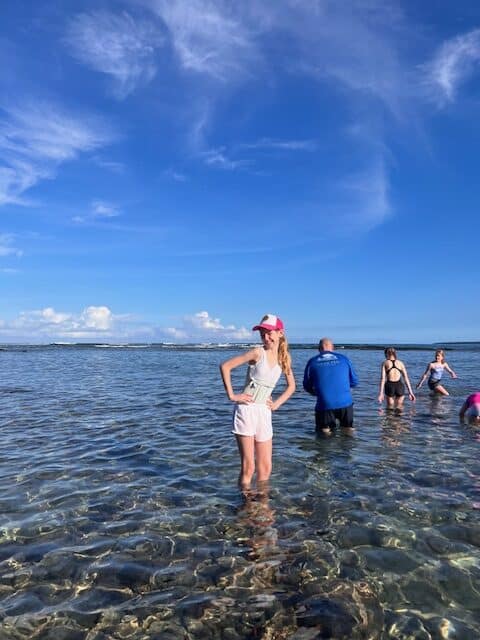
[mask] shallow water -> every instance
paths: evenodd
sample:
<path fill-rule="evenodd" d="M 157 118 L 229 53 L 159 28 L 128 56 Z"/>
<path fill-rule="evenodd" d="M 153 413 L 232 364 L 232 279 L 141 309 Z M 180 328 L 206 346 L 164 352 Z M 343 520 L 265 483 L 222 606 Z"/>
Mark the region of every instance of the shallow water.
<path fill-rule="evenodd" d="M 389 415 L 376 403 L 381 352 L 347 351 L 363 381 L 355 394 L 356 433 L 352 438 L 338 433 L 328 439 L 316 439 L 313 426 L 313 398 L 300 391 L 274 415 L 274 469 L 268 493 L 241 496 L 236 487 L 238 464 L 235 442 L 230 434 L 231 411 L 218 372 L 218 364 L 233 353 L 228 349 L 203 350 L 64 348 L 10 348 L 1 352 L 0 393 L 0 639 L 217 639 L 310 640 L 314 638 L 479 639 L 480 629 L 480 433 L 458 423 L 458 411 L 466 394 L 479 389 L 480 353 L 457 350 L 447 356 L 460 378 L 446 381 L 451 397 L 435 400 L 422 388 L 416 404 L 407 403 L 403 416 Z M 416 383 L 432 353 L 406 350 L 399 354 Z M 299 388 L 305 363 L 316 352 L 302 349 L 292 352 Z M 235 379 L 241 387 L 243 372 Z"/>

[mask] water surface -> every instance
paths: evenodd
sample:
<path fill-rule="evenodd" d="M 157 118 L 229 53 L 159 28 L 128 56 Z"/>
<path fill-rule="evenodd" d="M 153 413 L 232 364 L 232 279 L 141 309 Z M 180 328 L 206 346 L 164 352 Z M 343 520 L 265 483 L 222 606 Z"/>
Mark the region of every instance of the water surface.
<path fill-rule="evenodd" d="M 244 497 L 236 487 L 238 461 L 235 443 L 230 433 L 231 410 L 218 373 L 218 363 L 236 352 L 224 349 L 10 347 L 1 352 L 0 391 L 0 638 L 18 639 L 219 639 L 310 640 L 314 638 L 479 639 L 480 631 L 480 433 L 458 423 L 458 411 L 466 394 L 479 389 L 480 352 L 461 348 L 447 354 L 460 379 L 445 382 L 452 396 L 435 400 L 422 388 L 415 405 L 407 401 L 403 415 L 388 415 L 376 402 L 382 352 L 346 350 L 362 381 L 355 393 L 356 435 L 317 439 L 314 434 L 312 397 L 300 391 L 274 415 L 274 468 L 269 491 Z M 429 351 L 405 351 L 399 354 L 415 383 L 433 354 Z M 300 348 L 292 352 L 299 388 L 305 363 L 316 352 Z M 241 387 L 243 372 L 234 379 Z"/>

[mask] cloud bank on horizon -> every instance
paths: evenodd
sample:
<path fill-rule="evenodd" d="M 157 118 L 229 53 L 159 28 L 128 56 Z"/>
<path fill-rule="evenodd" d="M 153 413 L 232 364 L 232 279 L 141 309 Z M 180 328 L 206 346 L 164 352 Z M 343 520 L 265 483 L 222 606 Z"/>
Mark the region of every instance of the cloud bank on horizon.
<path fill-rule="evenodd" d="M 46 343 L 62 341 L 75 342 L 120 342 L 129 343 L 136 342 L 223 343 L 249 341 L 254 337 L 251 330 L 231 324 L 225 325 L 217 318 L 213 317 L 205 310 L 179 319 L 177 327 L 167 326 L 163 327 L 146 325 L 134 317 L 114 314 L 107 306 L 90 306 L 77 313 L 58 311 L 51 307 L 22 312 L 10 322 L 0 321 L 0 342 L 30 342 L 35 335 L 34 343 Z"/>
<path fill-rule="evenodd" d="M 348 280 L 342 265 L 349 263 L 349 273 L 380 273 L 374 259 L 394 228 L 400 252 L 417 261 L 414 273 L 428 267 L 413 238 L 450 216 L 445 209 L 461 185 L 449 169 L 442 127 L 457 132 L 475 102 L 480 56 L 480 16 L 471 11 L 459 31 L 450 8 L 432 18 L 426 7 L 414 10 L 398 0 L 357 0 L 347 5 L 329 0 L 281 0 L 277 2 L 213 0 L 126 0 L 98 5 L 86 0 L 73 9 L 47 8 L 32 2 L 27 23 L 33 39 L 27 41 L 21 9 L 9 6 L 0 33 L 0 58 L 6 71 L 0 80 L 0 256 L 0 277 L 7 282 L 9 301 L 0 311 L 3 338 L 20 334 L 29 340 L 103 337 L 151 339 L 236 341 L 249 338 L 247 303 L 263 314 L 265 305 L 256 282 L 268 271 L 284 280 L 268 284 L 278 294 L 266 306 L 274 308 L 286 285 L 301 287 L 295 296 L 307 299 L 317 279 L 312 272 L 327 262 L 339 268 L 325 268 L 332 289 L 345 290 Z M 208 308 L 224 319 L 232 315 L 230 283 L 239 284 L 244 310 L 239 326 L 193 309 Z M 435 171 L 452 198 L 432 195 L 432 175 Z M 427 304 L 422 286 L 407 300 L 408 310 Z M 302 327 L 302 305 L 282 302 L 296 324 Z M 375 284 L 354 284 L 352 296 L 375 296 Z M 178 326 L 159 329 L 159 317 L 183 317 Z M 252 261 L 262 244 L 278 249 Z M 55 312 L 54 308 L 84 308 L 78 314 Z M 470 221 L 470 202 L 463 203 L 464 225 Z M 49 278 L 56 290 L 49 299 L 45 284 Z M 452 287 L 462 287 L 460 266 Z M 371 325 L 368 308 L 363 310 L 365 328 Z M 162 288 L 157 302 L 153 302 L 155 286 Z M 360 257 L 351 249 L 364 242 Z M 465 136 L 465 154 L 474 149 Z M 72 289 L 82 293 L 72 305 Z M 416 192 L 418 204 L 404 194 Z M 118 318 L 109 309 L 122 308 Z"/>

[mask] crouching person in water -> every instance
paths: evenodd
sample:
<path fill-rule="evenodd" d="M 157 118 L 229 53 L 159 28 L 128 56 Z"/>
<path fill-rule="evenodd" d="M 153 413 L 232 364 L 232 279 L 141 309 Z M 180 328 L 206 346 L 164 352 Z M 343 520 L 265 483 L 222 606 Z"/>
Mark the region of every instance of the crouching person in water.
<path fill-rule="evenodd" d="M 251 330 L 260 332 L 262 345 L 228 360 L 220 366 L 223 383 L 229 399 L 235 403 L 232 432 L 236 437 L 240 455 L 241 467 L 239 478 L 239 484 L 242 489 L 249 489 L 256 469 L 257 484 L 269 480 L 272 467 L 272 411 L 276 411 L 295 392 L 295 381 L 291 366 L 291 359 L 282 321 L 277 316 L 268 314 Z M 237 394 L 233 391 L 231 379 L 231 370 L 245 364 L 249 364 L 243 393 Z M 283 393 L 275 399 L 270 396 L 283 372 L 286 379 L 287 387 Z"/>
<path fill-rule="evenodd" d="M 469 425 L 480 427 L 480 392 L 476 392 L 467 397 L 460 410 L 459 417 L 461 422 L 464 422 L 465 418 Z"/>
<path fill-rule="evenodd" d="M 334 351 L 334 346 L 331 339 L 325 337 L 320 340 L 319 347 L 319 354 L 310 359 L 307 364 L 304 373 L 303 388 L 309 393 L 317 397 L 315 409 L 315 415 L 316 433 L 329 436 L 336 425 L 338 421 L 347 434 L 353 431 L 353 401 L 350 389 L 358 385 L 358 378 L 349 359 L 344 355 Z"/>

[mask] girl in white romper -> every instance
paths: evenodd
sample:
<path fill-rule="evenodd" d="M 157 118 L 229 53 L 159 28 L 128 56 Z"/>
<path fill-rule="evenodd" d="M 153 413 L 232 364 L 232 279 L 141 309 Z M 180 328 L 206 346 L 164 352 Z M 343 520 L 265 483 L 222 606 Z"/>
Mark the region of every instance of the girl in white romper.
<path fill-rule="evenodd" d="M 256 468 L 258 484 L 267 481 L 270 477 L 272 465 L 272 412 L 278 409 L 295 391 L 295 381 L 291 366 L 291 359 L 282 321 L 276 316 L 268 313 L 253 330 L 259 330 L 263 346 L 251 350 L 228 360 L 220 366 L 222 378 L 229 400 L 236 403 L 233 416 L 233 432 L 236 436 L 241 462 L 239 484 L 242 489 L 249 489 Z M 244 391 L 238 395 L 234 393 L 231 381 L 231 369 L 249 363 Z M 287 387 L 281 395 L 272 401 L 271 394 L 282 373 L 286 376 Z"/>

